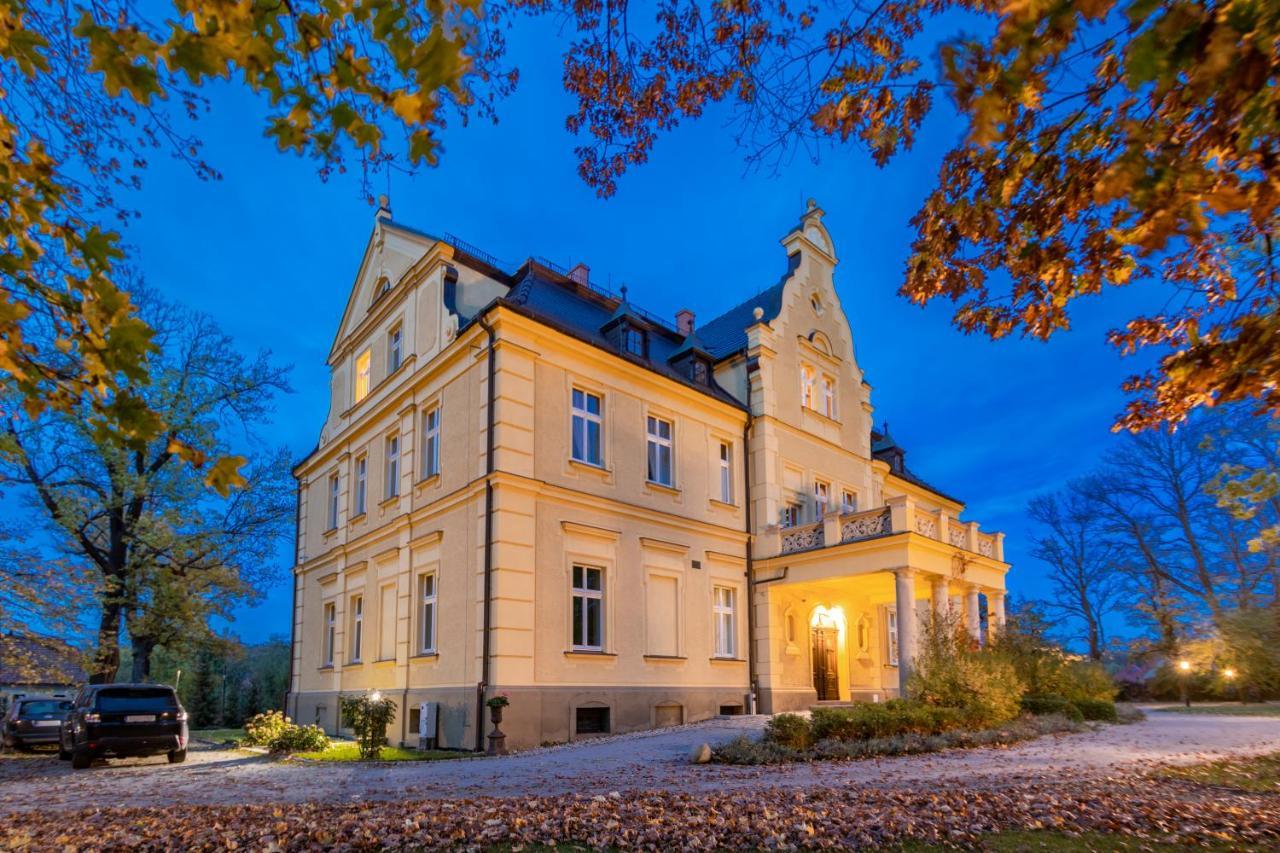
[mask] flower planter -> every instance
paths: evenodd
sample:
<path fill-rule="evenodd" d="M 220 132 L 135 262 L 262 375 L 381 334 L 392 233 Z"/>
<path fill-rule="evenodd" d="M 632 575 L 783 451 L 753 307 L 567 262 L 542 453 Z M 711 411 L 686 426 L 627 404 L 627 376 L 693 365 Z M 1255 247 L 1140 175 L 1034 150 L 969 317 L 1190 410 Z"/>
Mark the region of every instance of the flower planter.
<path fill-rule="evenodd" d="M 490 715 L 493 728 L 488 737 L 487 755 L 503 755 L 508 753 L 505 743 L 506 736 L 499 728 L 503 715 L 503 706 L 489 706 Z"/>

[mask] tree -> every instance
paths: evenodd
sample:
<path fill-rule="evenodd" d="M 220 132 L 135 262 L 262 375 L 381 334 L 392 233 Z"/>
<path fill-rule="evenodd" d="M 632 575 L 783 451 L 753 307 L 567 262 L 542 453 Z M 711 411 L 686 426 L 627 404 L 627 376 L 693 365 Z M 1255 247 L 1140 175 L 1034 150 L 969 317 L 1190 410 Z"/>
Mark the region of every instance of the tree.
<path fill-rule="evenodd" d="M 86 402 L 72 412 L 50 407 L 31 417 L 12 407 L 0 462 L 5 488 L 22 491 L 63 553 L 92 567 L 99 578 L 96 593 L 99 615 L 92 682 L 112 681 L 119 665 L 119 634 L 124 625 L 132 642 L 132 678 L 148 679 L 152 652 L 164 644 L 193 643 L 207 635 L 208 618 L 251 596 L 269 573 L 276 546 L 286 537 L 295 506 L 287 452 L 263 446 L 254 431 L 269 415 L 274 394 L 287 389 L 285 372 L 271 364 L 268 352 L 246 359 L 207 317 L 180 309 L 142 290 L 145 321 L 156 331 L 157 350 L 149 383 L 128 388 L 147 409 L 163 414 L 165 430 L 144 443 L 97 426 Z M 207 489 L 199 473 L 180 459 L 179 444 L 211 456 L 226 456 L 234 448 L 247 454 L 243 486 L 224 496 Z"/>
<path fill-rule="evenodd" d="M 1046 606 L 1080 627 L 1090 660 L 1101 661 L 1106 645 L 1105 619 L 1119 602 L 1122 592 L 1117 565 L 1120 558 L 1119 550 L 1105 535 L 1097 508 L 1079 483 L 1070 483 L 1061 495 L 1042 495 L 1032 499 L 1028 509 L 1030 518 L 1042 526 L 1045 532 L 1033 541 L 1032 555 L 1048 564 L 1054 593 Z"/>
<path fill-rule="evenodd" d="M 625 169 L 646 161 L 658 135 L 726 100 L 735 107 L 736 135 L 752 158 L 779 161 L 798 147 L 857 140 L 881 166 L 911 144 L 940 86 L 968 125 L 968 132 L 944 157 L 936 186 L 912 220 L 915 237 L 900 293 L 921 306 L 941 297 L 955 303 L 954 323 L 962 330 L 1001 338 L 1016 332 L 1043 340 L 1068 327 L 1074 301 L 1146 279 L 1160 279 L 1168 291 L 1167 308 L 1155 314 L 1122 319 L 1108 337 L 1123 354 L 1148 349 L 1161 355 L 1157 367 L 1125 382 L 1132 398 L 1116 426 L 1132 430 L 1182 422 L 1197 407 L 1244 400 L 1274 415 L 1280 406 L 1280 273 L 1275 252 L 1280 151 L 1280 6 L 1248 0 L 1064 0 L 1048 3 L 912 0 L 821 7 L 772 1 L 753 4 L 679 0 L 658 5 L 652 25 L 632 20 L 630 4 L 559 4 L 542 1 L 514 5 L 564 13 L 576 23 L 576 37 L 565 58 L 564 84 L 578 104 L 567 125 L 588 138 L 578 149 L 581 175 L 603 195 L 611 195 Z M 952 26 L 957 18 L 977 27 L 943 42 L 936 76 L 924 60 L 932 42 L 918 37 L 928 23 Z"/>
<path fill-rule="evenodd" d="M 65 653 L 74 657 L 78 650 L 68 647 L 66 640 L 82 637 L 81 618 L 85 608 L 92 600 L 93 575 L 80 561 L 50 553 L 31 542 L 29 533 L 13 522 L 0 524 L 0 636 L 13 640 L 2 650 L 5 667 L 38 681 L 48 664 L 47 656 L 38 651 L 52 642 Z"/>
<path fill-rule="evenodd" d="M 12 0 L 0 10 L 0 74 L 5 96 L 0 102 L 0 278 L 5 298 L 0 317 L 0 386 L 34 418 L 48 408 L 93 419 L 96 428 L 142 445 L 171 430 L 138 393 L 160 345 L 128 293 L 126 248 L 102 218 L 132 216 L 116 202 L 118 189 L 138 187 L 152 152 L 170 153 L 205 178 L 218 177 L 215 167 L 203 161 L 191 124 L 208 106 L 198 91 L 211 78 L 235 80 L 270 104 L 265 132 L 280 148 L 315 158 L 323 177 L 342 169 L 353 154 L 366 170 L 386 161 L 400 144 L 407 163 L 435 163 L 439 150 L 438 134 L 449 115 L 488 114 L 490 103 L 515 81 L 492 67 L 503 40 L 474 1 L 406 5 L 392 0 L 334 0 L 272 4 L 177 0 L 142 7 L 122 0 L 58 3 Z M 234 461 L 209 468 L 208 482 L 224 490 L 238 483 Z M 179 443 L 172 451 L 197 466 L 204 461 L 193 449 Z"/>

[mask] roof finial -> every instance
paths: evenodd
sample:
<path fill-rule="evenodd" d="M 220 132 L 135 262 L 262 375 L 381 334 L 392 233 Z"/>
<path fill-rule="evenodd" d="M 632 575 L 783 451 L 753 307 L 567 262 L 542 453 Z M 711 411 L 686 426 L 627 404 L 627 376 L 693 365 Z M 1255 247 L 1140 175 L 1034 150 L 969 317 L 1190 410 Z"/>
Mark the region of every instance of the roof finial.
<path fill-rule="evenodd" d="M 378 197 L 378 208 L 375 214 L 375 219 L 386 218 L 391 218 L 391 209 L 388 195 L 381 193 Z"/>
<path fill-rule="evenodd" d="M 628 288 L 626 284 L 622 284 L 620 288 L 621 297 L 623 301 L 626 301 L 627 297 Z"/>
<path fill-rule="evenodd" d="M 816 209 L 818 205 L 815 198 L 809 198 L 806 203 L 806 211 L 812 211 Z"/>

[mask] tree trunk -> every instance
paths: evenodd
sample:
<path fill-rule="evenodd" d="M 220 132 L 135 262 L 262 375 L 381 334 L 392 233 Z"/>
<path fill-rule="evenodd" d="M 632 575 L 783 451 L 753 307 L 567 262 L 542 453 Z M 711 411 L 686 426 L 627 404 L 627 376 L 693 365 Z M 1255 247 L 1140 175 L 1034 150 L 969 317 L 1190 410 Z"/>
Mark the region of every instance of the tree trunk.
<path fill-rule="evenodd" d="M 151 668 L 151 657 L 156 645 L 155 641 L 151 638 L 146 636 L 131 636 L 132 670 L 131 680 L 136 683 L 150 682 Z"/>
<path fill-rule="evenodd" d="M 120 665 L 120 632 L 122 621 L 122 604 L 109 602 L 103 604 L 99 624 L 97 648 L 89 677 L 89 683 L 94 684 L 112 683 L 115 679 Z"/>

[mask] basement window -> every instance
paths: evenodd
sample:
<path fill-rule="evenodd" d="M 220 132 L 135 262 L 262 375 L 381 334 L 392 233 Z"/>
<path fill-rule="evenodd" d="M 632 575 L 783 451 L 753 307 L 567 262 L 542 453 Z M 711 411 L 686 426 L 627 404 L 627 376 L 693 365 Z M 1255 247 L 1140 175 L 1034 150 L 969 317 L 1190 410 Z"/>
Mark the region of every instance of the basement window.
<path fill-rule="evenodd" d="M 610 709 L 606 707 L 580 707 L 575 709 L 575 731 L 576 735 L 601 734 L 606 734 L 611 731 L 610 722 Z"/>

